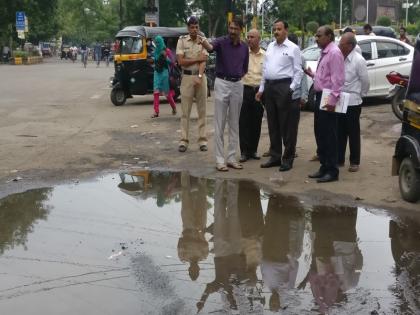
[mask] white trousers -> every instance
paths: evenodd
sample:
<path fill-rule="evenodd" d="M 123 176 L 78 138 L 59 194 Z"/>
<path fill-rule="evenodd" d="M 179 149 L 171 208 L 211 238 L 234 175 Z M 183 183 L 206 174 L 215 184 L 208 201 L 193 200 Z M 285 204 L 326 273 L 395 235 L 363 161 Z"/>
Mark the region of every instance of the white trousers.
<path fill-rule="evenodd" d="M 214 92 L 214 108 L 215 148 L 216 164 L 223 164 L 226 162 L 235 162 L 236 160 L 235 155 L 239 145 L 239 120 L 243 97 L 243 86 L 242 81 L 232 82 L 216 78 Z M 229 132 L 227 157 L 225 160 L 224 143 L 224 131 L 226 123 L 228 119 L 229 127 Z"/>

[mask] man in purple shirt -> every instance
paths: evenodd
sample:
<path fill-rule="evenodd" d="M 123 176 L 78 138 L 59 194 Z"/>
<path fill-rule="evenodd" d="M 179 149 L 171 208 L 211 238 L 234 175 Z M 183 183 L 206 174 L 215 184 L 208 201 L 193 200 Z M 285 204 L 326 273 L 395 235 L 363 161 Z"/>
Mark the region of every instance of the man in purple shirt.
<path fill-rule="evenodd" d="M 322 26 L 317 31 L 316 36 L 316 41 L 321 50 L 321 54 L 315 75 L 309 67 L 305 72 L 314 78 L 314 89 L 316 93 L 316 99 L 314 111 L 314 124 L 315 136 L 318 148 L 317 150 L 321 165 L 319 169 L 316 173 L 309 175 L 310 178 L 316 178 L 318 183 L 330 182 L 338 180 L 339 171 L 337 166 L 338 152 L 337 123 L 337 115 L 335 112 L 335 107 L 339 99 L 345 80 L 344 57 L 334 41 L 335 39 L 333 31 L 329 26 Z M 331 91 L 327 103 L 320 108 L 321 98 L 324 88 Z"/>
<path fill-rule="evenodd" d="M 215 39 L 210 45 L 203 37 L 201 43 L 206 50 L 216 52 L 216 66 L 215 70 L 216 74 L 214 100 L 215 151 L 216 159 L 216 167 L 218 171 L 227 171 L 229 167 L 236 169 L 243 169 L 242 165 L 237 161 L 235 156 L 239 143 L 239 120 L 243 96 L 243 84 L 241 81 L 242 77 L 248 72 L 249 52 L 248 46 L 240 40 L 240 35 L 243 28 L 243 23 L 241 19 L 234 19 L 229 24 L 229 35 Z M 225 159 L 224 144 L 224 131 L 227 118 L 229 122 L 229 140 L 227 156 Z"/>

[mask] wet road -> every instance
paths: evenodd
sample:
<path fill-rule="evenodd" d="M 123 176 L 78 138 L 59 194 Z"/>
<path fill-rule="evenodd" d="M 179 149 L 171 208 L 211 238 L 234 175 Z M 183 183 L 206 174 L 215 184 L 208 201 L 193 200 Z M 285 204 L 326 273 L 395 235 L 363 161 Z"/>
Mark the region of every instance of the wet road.
<path fill-rule="evenodd" d="M 391 215 L 379 209 L 311 206 L 298 199 L 271 193 L 249 181 L 197 178 L 188 174 L 146 170 L 130 174 L 107 175 L 89 182 L 38 189 L 8 196 L 0 200 L 0 314 L 197 314 L 287 314 L 419 314 L 420 218 Z"/>

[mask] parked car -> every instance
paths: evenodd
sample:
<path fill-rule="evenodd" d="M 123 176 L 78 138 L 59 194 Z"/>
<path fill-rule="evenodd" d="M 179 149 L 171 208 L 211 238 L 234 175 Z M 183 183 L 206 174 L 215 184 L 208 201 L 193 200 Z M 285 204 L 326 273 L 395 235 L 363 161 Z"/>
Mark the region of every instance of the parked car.
<path fill-rule="evenodd" d="M 414 50 L 412 46 L 392 38 L 381 36 L 356 35 L 357 42 L 361 49 L 362 55 L 367 62 L 368 71 L 370 82 L 370 88 L 367 97 L 387 97 L 389 90 L 392 86 L 385 76 L 392 71 L 396 71 L 403 75 L 409 75 L 413 58 Z M 307 63 L 307 67 L 311 67 L 312 70 L 316 70 L 320 51 L 317 45 L 313 45 L 303 50 L 302 53 Z M 312 87 L 313 80 L 308 76 L 308 86 Z M 313 104 L 309 103 L 307 107 L 312 108 Z M 314 91 L 309 92 L 313 94 Z"/>
<path fill-rule="evenodd" d="M 392 38 L 396 38 L 397 37 L 395 32 L 393 28 L 392 27 L 380 26 L 372 26 L 372 31 L 375 35 L 379 36 L 383 36 Z M 356 35 L 365 35 L 363 28 L 363 26 L 347 26 L 351 28 L 352 28 Z M 341 30 L 343 30 L 348 27 L 346 27 Z"/>

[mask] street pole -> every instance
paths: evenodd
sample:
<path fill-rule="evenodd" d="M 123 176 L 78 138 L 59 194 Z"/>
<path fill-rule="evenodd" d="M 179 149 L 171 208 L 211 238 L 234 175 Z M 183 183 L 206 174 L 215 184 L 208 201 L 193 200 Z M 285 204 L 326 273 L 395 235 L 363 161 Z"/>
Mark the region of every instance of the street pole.
<path fill-rule="evenodd" d="M 119 24 L 120 31 L 122 29 L 123 21 L 122 22 L 123 18 L 123 13 L 122 0 L 120 0 L 119 3 L 119 11 L 120 21 L 120 26 Z"/>
<path fill-rule="evenodd" d="M 261 13 L 262 11 L 261 18 L 261 35 L 263 38 L 264 34 L 264 2 L 262 2 L 262 7 L 261 11 L 262 9 Z"/>
<path fill-rule="evenodd" d="M 406 0 L 406 17 L 405 26 L 409 25 L 408 24 L 408 9 L 409 5 L 408 0 Z"/>
<path fill-rule="evenodd" d="M 247 18 L 248 20 L 248 0 L 246 0 L 245 16 L 246 18 L 245 32 L 247 35 L 248 31 L 248 23 Z"/>
<path fill-rule="evenodd" d="M 340 9 L 339 26 L 340 30 L 342 27 L 342 8 L 343 0 L 340 0 Z"/>
<path fill-rule="evenodd" d="M 369 0 L 367 0 L 366 11 L 366 23 L 369 24 Z"/>

